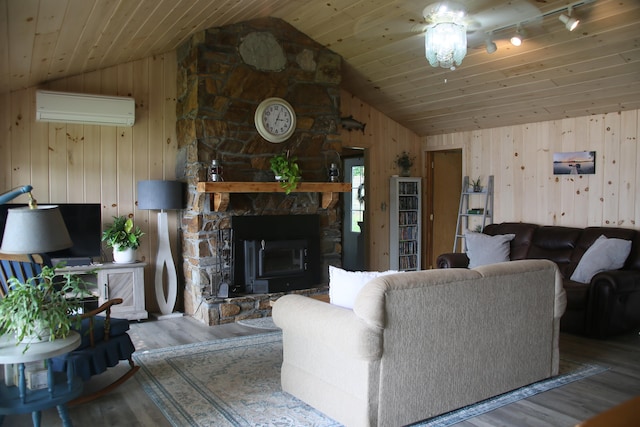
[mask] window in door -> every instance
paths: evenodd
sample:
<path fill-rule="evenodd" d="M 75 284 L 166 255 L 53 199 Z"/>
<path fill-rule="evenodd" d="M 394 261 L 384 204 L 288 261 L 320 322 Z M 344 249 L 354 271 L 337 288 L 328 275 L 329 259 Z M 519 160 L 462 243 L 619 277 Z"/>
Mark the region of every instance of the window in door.
<path fill-rule="evenodd" d="M 351 183 L 351 193 L 345 199 L 343 215 L 343 267 L 348 270 L 365 270 L 365 240 L 364 235 L 365 231 L 364 222 L 366 218 L 365 213 L 365 169 L 363 156 L 358 156 L 343 159 L 343 165 L 345 181 Z"/>

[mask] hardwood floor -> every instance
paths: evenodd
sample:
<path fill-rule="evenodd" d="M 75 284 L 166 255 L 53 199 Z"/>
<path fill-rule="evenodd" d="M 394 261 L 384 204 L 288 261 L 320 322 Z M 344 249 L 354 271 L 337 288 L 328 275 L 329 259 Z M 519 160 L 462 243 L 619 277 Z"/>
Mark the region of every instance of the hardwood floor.
<path fill-rule="evenodd" d="M 605 341 L 593 340 L 561 333 L 561 357 L 607 367 L 606 372 L 555 389 L 509 405 L 457 425 L 461 427 L 536 426 L 573 426 L 577 423 L 640 394 L 640 337 L 637 332 Z M 145 393 L 134 377 L 113 392 L 93 402 L 69 408 L 69 412 L 75 426 L 108 427 L 150 426 L 157 427 L 171 426 L 160 411 Z M 147 350 L 210 340 L 262 333 L 263 330 L 233 324 L 208 327 L 188 317 L 133 323 L 130 333 L 138 352 Z M 6 417 L 4 426 L 32 426 L 30 414 Z M 42 413 L 42 426 L 62 426 L 55 408 Z"/>

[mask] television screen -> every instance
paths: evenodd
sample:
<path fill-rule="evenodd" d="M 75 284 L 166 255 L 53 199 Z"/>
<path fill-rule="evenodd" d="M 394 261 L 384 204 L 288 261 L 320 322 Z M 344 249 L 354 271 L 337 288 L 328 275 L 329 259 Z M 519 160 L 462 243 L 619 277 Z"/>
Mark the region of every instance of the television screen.
<path fill-rule="evenodd" d="M 101 256 L 101 235 L 102 231 L 101 210 L 101 205 L 97 203 L 75 204 L 77 203 L 41 203 L 41 205 L 58 205 L 73 244 L 71 248 L 49 253 L 48 255 L 52 258 L 70 259 L 77 258 L 92 258 Z M 6 204 L 0 206 L 0 240 L 4 234 L 4 230 L 9 209 L 18 207 L 27 206 L 26 204 Z"/>

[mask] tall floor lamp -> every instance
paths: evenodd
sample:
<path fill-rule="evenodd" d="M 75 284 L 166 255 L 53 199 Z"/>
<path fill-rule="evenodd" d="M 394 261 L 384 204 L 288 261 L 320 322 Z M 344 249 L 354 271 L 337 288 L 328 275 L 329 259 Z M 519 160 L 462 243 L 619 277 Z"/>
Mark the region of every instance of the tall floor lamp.
<path fill-rule="evenodd" d="M 175 210 L 183 208 L 183 198 L 182 183 L 178 181 L 150 180 L 138 182 L 138 208 L 145 210 L 160 210 L 157 223 L 158 231 L 158 248 L 155 263 L 155 292 L 160 311 L 160 315 L 153 315 L 160 320 L 175 317 L 182 316 L 182 313 L 173 311 L 175 306 L 177 294 L 177 274 L 170 246 L 167 214 L 164 210 Z M 164 274 L 165 266 L 167 275 L 166 293 L 165 295 Z"/>

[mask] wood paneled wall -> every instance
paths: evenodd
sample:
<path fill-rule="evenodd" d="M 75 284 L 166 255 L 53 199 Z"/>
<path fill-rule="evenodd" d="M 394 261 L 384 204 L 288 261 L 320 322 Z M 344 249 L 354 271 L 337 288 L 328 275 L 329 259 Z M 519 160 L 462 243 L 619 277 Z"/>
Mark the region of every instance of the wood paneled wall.
<path fill-rule="evenodd" d="M 365 132 L 354 130 L 349 132 L 343 129 L 341 133 L 342 143 L 344 147 L 365 149 L 365 176 L 366 224 L 369 243 L 368 247 L 367 268 L 374 270 L 385 270 L 389 268 L 389 177 L 400 172 L 395 163 L 396 156 L 404 150 L 415 156 L 415 162 L 412 169 L 412 176 L 421 176 L 423 169 L 421 151 L 421 138 L 417 135 L 351 94 L 343 90 L 341 94 L 341 117 L 351 116 L 358 121 L 366 123 Z"/>
<path fill-rule="evenodd" d="M 637 168 L 640 163 L 640 109 L 614 113 L 504 127 L 428 137 L 424 139 L 424 150 L 463 148 L 463 174 L 474 178 L 481 176 L 486 183 L 486 176 L 495 175 L 495 222 L 519 221 L 550 225 L 585 226 L 613 226 L 633 228 L 640 228 L 640 175 Z M 592 175 L 553 175 L 553 153 L 572 151 L 596 151 L 596 173 Z"/>
<path fill-rule="evenodd" d="M 153 283 L 155 253 L 157 246 L 157 211 L 137 210 L 137 181 L 151 179 L 175 179 L 177 144 L 175 134 L 176 59 L 175 52 L 160 55 L 53 82 L 46 86 L 23 90 L 0 96 L 0 193 L 20 185 L 32 184 L 34 197 L 41 203 L 102 203 L 102 223 L 109 223 L 116 215 L 133 215 L 135 224 L 141 227 L 146 234 L 137 257 L 150 263 L 145 272 L 145 282 L 147 309 L 153 311 L 157 309 Z M 35 93 L 36 89 L 44 89 L 73 92 L 134 97 L 136 104 L 136 120 L 134 127 L 121 127 L 35 122 Z M 169 211 L 171 240 L 174 256 L 177 256 L 177 214 Z M 26 203 L 26 196 L 20 196 L 15 202 Z M 112 260 L 109 248 L 105 253 L 106 260 Z"/>

